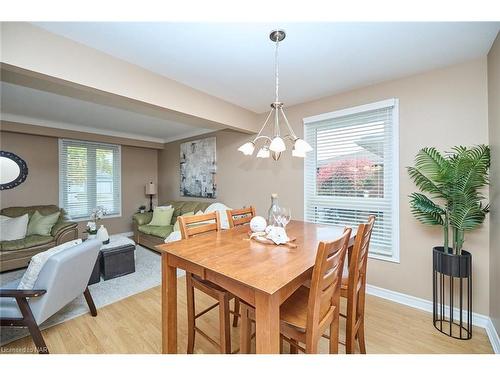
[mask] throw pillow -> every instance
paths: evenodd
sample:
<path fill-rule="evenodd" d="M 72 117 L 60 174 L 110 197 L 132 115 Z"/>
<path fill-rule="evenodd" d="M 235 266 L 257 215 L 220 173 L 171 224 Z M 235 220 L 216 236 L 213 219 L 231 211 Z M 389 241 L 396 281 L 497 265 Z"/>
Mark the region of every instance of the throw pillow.
<path fill-rule="evenodd" d="M 148 225 L 157 226 L 169 226 L 174 212 L 174 208 L 160 208 L 156 207 L 153 212 L 153 216 L 151 221 Z"/>
<path fill-rule="evenodd" d="M 180 222 L 176 221 L 173 228 L 173 231 L 180 231 L 180 228 L 179 223 Z M 194 212 L 190 211 L 191 212 L 187 212 L 179 216 L 191 216 L 195 214 Z"/>
<path fill-rule="evenodd" d="M 212 203 L 205 211 L 205 213 L 210 213 L 215 211 L 219 211 L 219 215 L 221 224 L 221 229 L 229 229 L 229 222 L 227 216 L 227 210 L 231 209 L 225 205 L 221 203 L 215 202 L 217 203 Z"/>
<path fill-rule="evenodd" d="M 67 249 L 82 243 L 82 239 L 76 239 L 62 244 L 45 251 L 37 254 L 33 256 L 26 271 L 23 276 L 17 288 L 18 289 L 33 289 L 34 286 L 40 272 L 44 265 L 51 256 L 60 252 Z"/>
<path fill-rule="evenodd" d="M 39 213 L 39 211 L 35 211 L 29 221 L 27 231 L 27 235 L 39 235 L 46 236 L 50 235 L 52 228 L 58 220 L 60 215 L 60 211 L 45 216 Z"/>
<path fill-rule="evenodd" d="M 10 241 L 22 239 L 26 237 L 27 230 L 29 218 L 28 213 L 18 217 L 11 217 L 0 215 L 0 241 Z"/>

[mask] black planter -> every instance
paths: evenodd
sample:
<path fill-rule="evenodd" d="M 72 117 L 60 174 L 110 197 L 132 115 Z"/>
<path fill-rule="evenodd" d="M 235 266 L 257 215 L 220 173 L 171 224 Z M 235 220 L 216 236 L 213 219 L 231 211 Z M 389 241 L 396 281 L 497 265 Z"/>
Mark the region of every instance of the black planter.
<path fill-rule="evenodd" d="M 465 340 L 472 338 L 472 255 L 464 249 L 460 255 L 452 254 L 450 248 L 449 252 L 445 252 L 443 247 L 433 247 L 433 322 L 436 329 L 449 336 L 455 338 Z"/>

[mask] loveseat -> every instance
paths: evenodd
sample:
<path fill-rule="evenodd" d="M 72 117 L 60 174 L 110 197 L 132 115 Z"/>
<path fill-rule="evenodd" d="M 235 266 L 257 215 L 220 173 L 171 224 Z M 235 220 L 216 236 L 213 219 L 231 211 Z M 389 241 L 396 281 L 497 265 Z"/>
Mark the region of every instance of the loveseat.
<path fill-rule="evenodd" d="M 191 212 L 205 211 L 210 206 L 211 202 L 183 201 L 170 201 L 172 202 L 167 202 L 163 205 L 172 205 L 174 211 L 170 225 L 164 226 L 159 226 L 149 225 L 153 216 L 153 212 L 137 213 L 133 215 L 133 219 L 134 239 L 136 243 L 153 250 L 156 250 L 155 246 L 163 244 L 166 237 L 172 232 L 178 216 Z"/>
<path fill-rule="evenodd" d="M 64 210 L 54 205 L 44 205 L 42 206 L 11 207 L 0 210 L 0 214 L 9 217 L 17 217 L 28 213 L 29 217 L 36 211 L 45 216 L 60 211 L 61 213 L 56 223 L 52 228 L 50 235 L 46 236 L 38 235 L 29 235 L 22 239 L 10 241 L 0 241 L 0 272 L 26 267 L 33 256 L 36 254 L 68 241 L 78 238 L 77 222 L 68 221 Z"/>

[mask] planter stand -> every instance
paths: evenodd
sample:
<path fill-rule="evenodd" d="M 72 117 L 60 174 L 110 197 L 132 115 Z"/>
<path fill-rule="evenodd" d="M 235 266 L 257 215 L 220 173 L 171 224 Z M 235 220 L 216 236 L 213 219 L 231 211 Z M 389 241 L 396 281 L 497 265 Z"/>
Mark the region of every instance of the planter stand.
<path fill-rule="evenodd" d="M 436 329 L 445 334 L 456 339 L 467 340 L 472 338 L 472 257 L 470 253 L 463 250 L 461 255 L 451 254 L 444 252 L 444 247 L 434 247 L 433 252 L 433 323 Z"/>

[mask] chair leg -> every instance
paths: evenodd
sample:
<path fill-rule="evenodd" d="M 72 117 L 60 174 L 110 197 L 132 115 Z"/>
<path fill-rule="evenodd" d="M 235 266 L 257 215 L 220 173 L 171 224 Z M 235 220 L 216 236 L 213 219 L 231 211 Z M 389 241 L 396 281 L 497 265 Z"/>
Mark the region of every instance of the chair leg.
<path fill-rule="evenodd" d="M 339 316 L 337 313 L 331 324 L 330 323 L 330 328 L 329 349 L 329 353 L 332 354 L 338 354 L 339 329 Z"/>
<path fill-rule="evenodd" d="M 94 317 L 97 316 L 97 310 L 94 303 L 93 299 L 89 290 L 88 287 L 87 287 L 84 292 L 84 296 L 88 305 L 90 311 L 92 316 Z"/>
<path fill-rule="evenodd" d="M 194 289 L 191 278 L 192 277 L 190 273 L 186 273 L 187 298 L 187 311 L 188 331 L 188 335 L 187 354 L 192 354 L 194 350 L 195 332 L 195 308 Z"/>
<path fill-rule="evenodd" d="M 240 354 L 250 354 L 251 336 L 251 322 L 248 316 L 248 309 L 246 305 L 242 303 L 241 310 L 240 336 Z"/>
<path fill-rule="evenodd" d="M 35 344 L 36 348 L 40 354 L 49 354 L 48 349 L 38 325 L 35 320 L 30 307 L 26 299 L 27 298 L 16 298 L 17 303 L 21 311 L 23 318 Z"/>
<path fill-rule="evenodd" d="M 237 327 L 238 325 L 238 315 L 240 312 L 240 301 L 238 297 L 235 297 L 234 302 L 234 312 L 233 323 L 233 327 Z"/>
<path fill-rule="evenodd" d="M 364 319 L 363 319 L 360 324 L 357 335 L 357 337 L 360 349 L 360 353 L 362 354 L 366 354 L 366 348 L 364 330 Z"/>
<path fill-rule="evenodd" d="M 225 294 L 219 298 L 219 312 L 220 334 L 220 353 L 231 354 L 230 324 L 229 305 L 229 299 L 227 293 L 223 293 Z"/>

